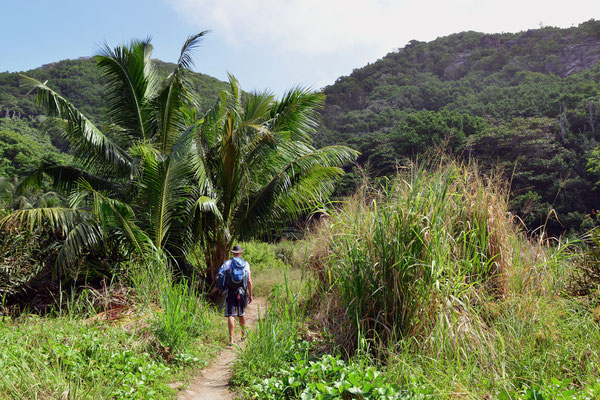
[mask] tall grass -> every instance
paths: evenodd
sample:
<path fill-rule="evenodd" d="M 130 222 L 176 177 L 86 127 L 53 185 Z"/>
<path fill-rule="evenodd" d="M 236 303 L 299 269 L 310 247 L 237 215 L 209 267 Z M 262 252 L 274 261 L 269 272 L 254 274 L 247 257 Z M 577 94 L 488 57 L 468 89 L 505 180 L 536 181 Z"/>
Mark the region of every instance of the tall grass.
<path fill-rule="evenodd" d="M 481 178 L 474 169 L 464 168 L 454 163 L 447 163 L 432 171 L 418 167 L 388 182 L 381 188 L 365 187 L 332 215 L 322 242 L 327 243 L 330 254 L 326 263 L 315 264 L 326 289 L 339 296 L 349 321 L 359 321 L 354 329 L 388 338 L 426 333 L 432 321 L 431 314 L 444 305 L 450 296 L 458 300 L 475 289 L 485 288 L 488 294 L 501 297 L 507 292 L 506 270 L 513 270 L 515 246 L 519 241 L 517 227 L 507 214 L 506 193 L 503 186 L 494 181 Z"/>
<path fill-rule="evenodd" d="M 155 320 L 155 334 L 162 345 L 171 353 L 175 353 L 183 349 L 194 339 L 207 329 L 208 319 L 207 306 L 194 290 L 192 285 L 190 285 L 186 282 L 180 282 L 164 286 L 160 298 L 160 305 L 163 312 L 159 312 Z"/>
<path fill-rule="evenodd" d="M 302 300 L 305 294 L 299 292 L 293 293 L 286 282 L 274 287 L 271 295 L 268 299 L 266 310 L 258 310 L 262 315 L 248 335 L 245 349 L 239 354 L 239 358 L 234 367 L 234 375 L 232 379 L 233 384 L 243 390 L 248 389 L 251 384 L 255 383 L 257 378 L 269 376 L 292 360 L 294 356 L 307 350 L 301 347 L 298 340 L 304 331 L 307 311 Z"/>
<path fill-rule="evenodd" d="M 334 208 L 311 239 L 313 259 L 311 266 L 319 278 L 324 299 L 319 319 L 335 333 L 338 343 L 350 350 L 357 346 L 360 331 L 378 345 L 372 347 L 387 364 L 391 375 L 404 385 L 427 385 L 436 389 L 441 397 L 495 395 L 501 390 L 517 391 L 526 385 L 541 384 L 552 377 L 571 380 L 581 387 L 593 382 L 598 373 L 600 335 L 585 304 L 561 297 L 570 268 L 568 246 L 558 241 L 553 243 L 543 238 L 531 242 L 522 231 L 519 222 L 508 210 L 508 192 L 506 183 L 493 177 L 483 177 L 475 166 L 444 161 L 435 168 L 413 167 L 379 187 L 364 186 L 353 198 Z"/>
<path fill-rule="evenodd" d="M 162 259 L 147 260 L 146 266 L 134 265 L 129 274 L 138 301 L 143 307 L 150 308 L 154 314 L 153 323 L 155 336 L 165 352 L 169 357 L 184 349 L 195 338 L 199 337 L 208 327 L 208 306 L 197 291 L 193 283 L 186 280 L 176 282 Z"/>

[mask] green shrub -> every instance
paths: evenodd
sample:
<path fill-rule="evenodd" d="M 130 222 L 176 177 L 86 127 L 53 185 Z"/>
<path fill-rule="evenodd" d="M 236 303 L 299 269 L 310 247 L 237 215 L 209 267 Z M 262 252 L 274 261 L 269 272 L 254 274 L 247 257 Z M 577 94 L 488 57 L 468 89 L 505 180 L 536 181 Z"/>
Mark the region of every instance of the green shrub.
<path fill-rule="evenodd" d="M 415 399 L 427 399 L 426 393 L 418 393 L 403 391 L 396 385 L 389 382 L 381 372 L 371 366 L 366 366 L 360 363 L 346 362 L 330 355 L 325 355 L 315 361 L 309 361 L 301 356 L 297 355 L 293 364 L 277 372 L 274 377 L 265 379 L 252 387 L 251 394 L 257 398 L 268 400 L 289 399 L 340 399 L 404 400 Z"/>

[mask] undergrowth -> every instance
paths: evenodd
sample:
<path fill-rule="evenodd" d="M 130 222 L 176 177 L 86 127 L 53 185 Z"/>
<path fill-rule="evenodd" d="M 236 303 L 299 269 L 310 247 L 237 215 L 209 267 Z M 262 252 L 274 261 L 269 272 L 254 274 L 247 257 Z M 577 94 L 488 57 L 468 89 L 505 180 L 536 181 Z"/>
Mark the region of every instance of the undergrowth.
<path fill-rule="evenodd" d="M 59 398 L 64 399 L 80 399 L 105 398 L 136 399 L 168 397 L 173 392 L 164 382 L 173 367 L 153 355 L 147 342 L 117 326 L 95 323 L 86 324 L 73 317 L 40 318 L 33 316 L 24 316 L 13 321 L 4 321 L 0 326 L 0 390 L 3 398 L 14 399 Z"/>

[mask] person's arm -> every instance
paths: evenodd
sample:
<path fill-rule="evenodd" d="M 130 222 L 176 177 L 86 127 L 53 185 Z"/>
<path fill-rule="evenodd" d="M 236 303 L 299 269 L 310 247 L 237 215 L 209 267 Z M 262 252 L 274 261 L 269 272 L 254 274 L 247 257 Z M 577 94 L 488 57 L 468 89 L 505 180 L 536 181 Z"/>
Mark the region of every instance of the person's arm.
<path fill-rule="evenodd" d="M 251 303 L 253 298 L 252 293 L 252 285 L 251 274 L 249 270 L 248 273 L 248 281 L 247 285 L 248 295 L 248 304 Z"/>

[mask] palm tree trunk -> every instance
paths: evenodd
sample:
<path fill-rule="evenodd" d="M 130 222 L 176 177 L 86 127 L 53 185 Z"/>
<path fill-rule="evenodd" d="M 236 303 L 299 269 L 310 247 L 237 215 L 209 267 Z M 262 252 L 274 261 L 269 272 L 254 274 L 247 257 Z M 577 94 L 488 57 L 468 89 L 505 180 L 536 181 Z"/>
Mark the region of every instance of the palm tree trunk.
<path fill-rule="evenodd" d="M 211 243 L 207 243 L 205 250 L 206 269 L 205 276 L 206 283 L 209 290 L 209 297 L 218 297 L 218 289 L 215 283 L 217 273 L 223 262 L 227 260 L 230 244 L 227 240 L 220 238 Z"/>

